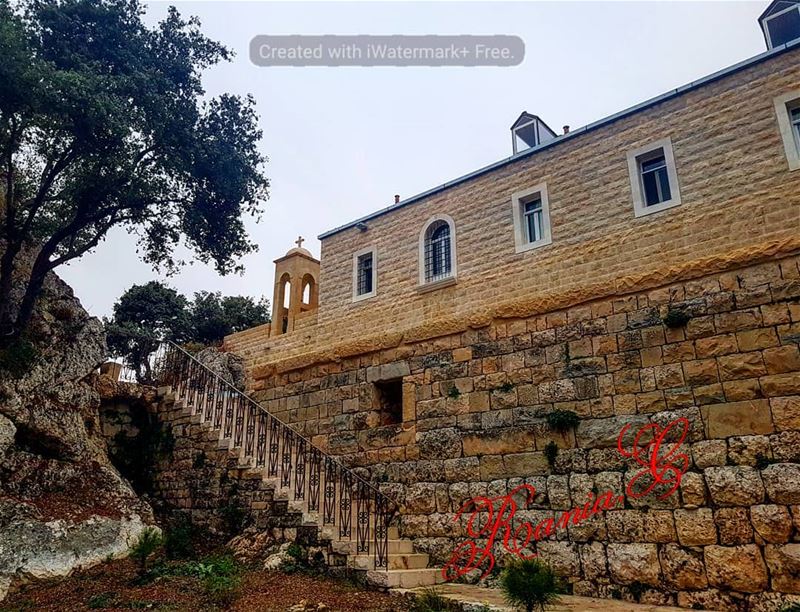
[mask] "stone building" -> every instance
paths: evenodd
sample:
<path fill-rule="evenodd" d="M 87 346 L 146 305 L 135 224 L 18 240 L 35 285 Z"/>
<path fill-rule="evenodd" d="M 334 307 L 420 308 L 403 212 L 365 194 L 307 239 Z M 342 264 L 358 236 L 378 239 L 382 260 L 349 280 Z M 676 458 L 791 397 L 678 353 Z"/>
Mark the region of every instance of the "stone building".
<path fill-rule="evenodd" d="M 679 490 L 663 499 L 628 497 L 622 505 L 536 543 L 535 551 L 570 578 L 575 594 L 627 596 L 697 608 L 774 610 L 784 601 L 800 601 L 800 40 L 800 2 L 777 0 L 760 18 L 767 52 L 587 126 L 557 136 L 539 117 L 525 113 L 513 124 L 515 155 L 321 235 L 320 262 L 298 246 L 277 262 L 274 323 L 226 337 L 225 348 L 246 358 L 251 395 L 266 409 L 351 466 L 368 469 L 372 479 L 401 504 L 399 531 L 440 566 L 465 536 L 464 518 L 455 517 L 464 502 L 476 496 L 501 496 L 525 482 L 538 492 L 526 515 L 533 523 L 583 503 L 589 493 L 606 490 L 622 495 L 634 472 L 615 447 L 621 427 L 665 424 L 684 416 L 691 425 L 683 447 L 689 460 Z M 577 426 L 556 429 L 552 413 L 577 415 Z"/>

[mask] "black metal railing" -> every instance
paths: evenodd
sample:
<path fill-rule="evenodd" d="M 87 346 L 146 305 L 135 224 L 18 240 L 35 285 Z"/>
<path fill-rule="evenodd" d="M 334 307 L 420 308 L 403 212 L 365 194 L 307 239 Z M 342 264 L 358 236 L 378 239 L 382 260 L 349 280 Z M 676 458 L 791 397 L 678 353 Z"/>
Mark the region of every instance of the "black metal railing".
<path fill-rule="evenodd" d="M 281 487 L 289 490 L 289 499 L 303 501 L 307 512 L 318 513 L 319 525 L 332 525 L 338 528 L 339 539 L 354 542 L 356 555 L 372 555 L 375 569 L 388 568 L 388 542 L 389 524 L 398 506 L 371 484 L 322 451 L 243 392 L 204 365 L 181 347 L 170 341 L 164 341 L 152 357 L 152 368 L 158 385 L 168 387 L 191 411 L 220 431 L 222 438 L 230 439 L 257 468 L 263 468 L 268 478 L 275 478 Z"/>

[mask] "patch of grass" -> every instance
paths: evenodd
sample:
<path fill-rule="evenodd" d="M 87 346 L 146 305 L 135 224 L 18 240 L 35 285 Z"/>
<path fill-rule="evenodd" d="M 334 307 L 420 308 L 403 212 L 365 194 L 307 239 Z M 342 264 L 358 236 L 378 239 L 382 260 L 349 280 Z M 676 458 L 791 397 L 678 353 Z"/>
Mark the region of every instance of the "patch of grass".
<path fill-rule="evenodd" d="M 238 590 L 241 583 L 241 568 L 232 556 L 227 554 L 208 557 L 200 561 L 190 561 L 180 568 L 180 573 L 200 579 L 205 594 L 213 604 L 224 607 L 229 607 L 238 595 Z"/>
<path fill-rule="evenodd" d="M 425 590 L 416 595 L 414 602 L 412 605 L 411 612 L 453 612 L 458 609 L 452 601 L 441 595 L 437 589 L 433 587 L 423 589 Z"/>
<path fill-rule="evenodd" d="M 673 329 L 684 327 L 692 317 L 685 310 L 678 308 L 673 308 L 671 307 L 663 318 L 663 322 L 668 328 Z"/>
<path fill-rule="evenodd" d="M 544 449 L 544 453 L 547 460 L 551 468 L 554 467 L 555 463 L 559 450 L 558 446 L 555 442 L 551 440 L 547 444 Z"/>
<path fill-rule="evenodd" d="M 572 429 L 576 428 L 580 421 L 580 417 L 575 412 L 568 410 L 562 410 L 558 409 L 548 414 L 546 418 L 549 427 L 554 431 L 558 433 L 564 434 Z"/>
<path fill-rule="evenodd" d="M 116 598 L 116 593 L 112 592 L 105 592 L 92 596 L 87 602 L 87 607 L 90 609 L 102 609 L 112 607 L 112 603 Z"/>
<path fill-rule="evenodd" d="M 38 359 L 39 353 L 32 343 L 22 337 L 11 341 L 7 346 L 0 347 L 0 371 L 4 371 L 13 378 L 20 378 L 29 372 L 34 363 Z"/>
<path fill-rule="evenodd" d="M 537 559 L 520 559 L 509 562 L 500 577 L 500 588 L 508 604 L 516 609 L 523 609 L 527 612 L 537 611 L 542 612 L 559 601 L 558 594 L 562 591 L 561 582 L 550 566 Z"/>

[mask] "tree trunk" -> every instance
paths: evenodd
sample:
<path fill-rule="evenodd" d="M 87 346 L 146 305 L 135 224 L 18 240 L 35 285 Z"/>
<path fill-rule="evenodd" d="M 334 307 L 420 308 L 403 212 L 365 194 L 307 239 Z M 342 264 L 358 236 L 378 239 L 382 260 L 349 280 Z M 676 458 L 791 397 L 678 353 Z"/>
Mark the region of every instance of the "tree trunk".
<path fill-rule="evenodd" d="M 17 242 L 11 242 L 6 244 L 6 248 L 0 260 L 0 338 L 13 335 L 16 316 L 13 308 L 11 296 L 13 285 L 14 264 L 16 257 L 21 249 L 21 243 Z"/>
<path fill-rule="evenodd" d="M 42 249 L 39 253 L 33 265 L 23 298 L 18 309 L 16 319 L 13 324 L 12 337 L 17 339 L 27 327 L 33 314 L 35 306 L 45 280 L 47 274 L 50 270 L 50 262 L 49 260 L 51 253 L 49 249 Z"/>

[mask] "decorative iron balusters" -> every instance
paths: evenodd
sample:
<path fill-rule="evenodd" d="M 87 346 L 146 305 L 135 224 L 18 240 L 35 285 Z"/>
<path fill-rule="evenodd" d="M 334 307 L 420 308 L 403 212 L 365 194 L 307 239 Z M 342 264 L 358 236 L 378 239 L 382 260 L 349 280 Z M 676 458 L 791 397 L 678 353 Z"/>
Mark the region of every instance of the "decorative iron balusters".
<path fill-rule="evenodd" d="M 304 501 L 308 512 L 321 512 L 321 525 L 337 525 L 340 539 L 355 540 L 355 554 L 372 554 L 375 568 L 388 568 L 388 528 L 397 506 L 376 488 L 345 467 L 336 459 L 327 455 L 290 427 L 262 408 L 259 404 L 202 364 L 186 351 L 171 342 L 163 342 L 153 358 L 153 367 L 159 386 L 169 386 L 177 397 L 185 402 L 191 412 L 221 431 L 224 438 L 232 440 L 235 447 L 243 448 L 245 456 L 255 461 L 255 466 L 264 469 L 267 477 L 277 479 L 281 487 L 288 489 L 293 500 Z"/>

